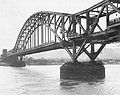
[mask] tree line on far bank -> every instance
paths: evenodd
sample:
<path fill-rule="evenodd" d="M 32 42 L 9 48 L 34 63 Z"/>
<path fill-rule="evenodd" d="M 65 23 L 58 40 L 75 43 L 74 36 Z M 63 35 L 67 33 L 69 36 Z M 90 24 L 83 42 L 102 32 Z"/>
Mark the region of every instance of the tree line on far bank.
<path fill-rule="evenodd" d="M 44 59 L 46 58 L 35 59 L 31 57 L 28 58 L 28 57 L 24 59 L 27 65 L 61 65 L 66 62 L 71 61 L 68 59 L 57 59 L 59 58 L 53 59 Z"/>

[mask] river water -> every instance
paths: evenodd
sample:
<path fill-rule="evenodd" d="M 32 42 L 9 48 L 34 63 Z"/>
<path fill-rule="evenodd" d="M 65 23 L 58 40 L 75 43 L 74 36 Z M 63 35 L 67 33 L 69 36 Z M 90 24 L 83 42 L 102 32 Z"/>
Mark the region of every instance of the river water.
<path fill-rule="evenodd" d="M 0 66 L 0 95 L 120 95 L 120 65 L 105 65 L 106 73 L 106 78 L 101 80 L 86 81 L 68 80 L 62 80 L 58 77 L 60 77 L 60 65 L 51 65 L 47 66 L 29 66 L 22 68 L 8 67 Z"/>

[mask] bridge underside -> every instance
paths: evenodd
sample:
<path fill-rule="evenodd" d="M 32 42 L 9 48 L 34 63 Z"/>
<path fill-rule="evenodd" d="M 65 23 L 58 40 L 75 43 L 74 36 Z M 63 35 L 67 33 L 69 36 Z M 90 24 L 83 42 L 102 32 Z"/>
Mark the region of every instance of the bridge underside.
<path fill-rule="evenodd" d="M 118 28 L 114 28 L 112 29 L 106 30 L 103 32 L 99 32 L 92 34 L 88 36 L 87 37 L 88 41 L 87 39 L 86 44 L 92 43 L 95 44 L 101 44 L 105 42 L 107 44 L 113 43 L 115 42 L 119 42 L 120 40 L 120 32 L 119 34 L 120 29 Z M 60 49 L 64 49 L 64 44 L 69 48 L 71 48 L 73 43 L 68 41 L 63 41 L 62 46 L 60 42 L 56 43 L 51 42 L 51 43 L 40 45 L 39 46 L 24 50 L 25 51 L 20 51 L 17 53 L 13 53 L 10 55 L 8 56 L 14 56 L 14 55 L 18 56 L 22 56 L 36 53 L 48 51 L 53 50 Z M 68 38 L 71 40 L 74 40 L 76 46 L 81 46 L 86 39 L 87 38 L 83 35 L 78 35 L 75 37 Z"/>
<path fill-rule="evenodd" d="M 91 7 L 86 10 L 73 14 L 64 13 L 52 12 L 40 12 L 36 13 L 29 17 L 25 23 L 24 24 L 17 39 L 15 46 L 12 50 L 7 53 L 7 57 L 14 56 L 24 56 L 30 54 L 52 50 L 59 49 L 65 49 L 70 56 L 73 61 L 76 61 L 78 57 L 79 56 L 84 52 L 87 54 L 91 61 L 95 61 L 96 58 L 105 46 L 107 44 L 109 44 L 115 42 L 119 42 L 120 18 L 112 20 L 111 19 L 116 15 L 120 14 L 120 11 L 119 0 L 113 1 L 115 0 L 105 0 Z M 95 45 L 96 44 L 101 44 L 101 47 L 96 52 Z M 104 19 L 104 23 L 105 29 L 102 28 L 101 21 L 103 21 Z M 88 47 L 91 47 L 90 51 L 87 51 Z"/>
<path fill-rule="evenodd" d="M 63 49 L 63 47 L 59 44 L 61 43 L 52 43 L 46 46 L 47 45 L 41 45 L 37 47 L 33 47 L 33 48 L 22 51 L 18 53 L 14 53 L 13 56 L 15 55 L 18 56 L 23 56 L 31 54 L 43 52 L 57 49 Z"/>
<path fill-rule="evenodd" d="M 62 46 L 60 42 L 58 43 L 52 43 L 54 42 L 47 44 L 39 45 L 39 46 L 24 50 L 25 51 L 20 51 L 17 53 L 12 53 L 12 54 L 7 57 L 9 60 L 9 56 L 11 56 L 10 58 L 10 60 L 12 56 L 13 58 L 17 56 L 21 56 L 20 57 L 31 54 L 42 52 L 58 49 L 64 49 L 66 45 L 68 49 L 73 49 L 73 40 L 74 42 L 76 47 L 80 47 L 79 48 L 77 51 L 77 48 L 76 48 L 77 52 L 75 58 L 74 62 L 75 61 L 76 61 L 78 56 L 84 52 L 86 53 L 93 63 L 94 63 L 94 62 L 96 58 L 105 46 L 107 44 L 113 43 L 115 42 L 119 42 L 120 40 L 120 35 L 119 30 L 120 30 L 118 26 L 117 28 L 113 28 L 108 30 L 106 30 L 103 32 L 99 32 L 92 34 L 88 36 L 87 37 L 87 41 L 86 38 L 83 34 L 82 36 L 80 35 L 81 36 L 77 35 L 76 37 L 70 37 L 69 39 L 70 41 L 64 41 L 62 42 Z M 91 46 L 91 50 L 92 48 L 93 50 L 92 52 L 92 50 L 89 52 L 88 53 L 87 48 L 91 45 L 92 45 L 95 44 L 93 45 L 97 44 L 101 44 L 101 46 L 98 50 L 97 52 L 93 52 L 95 51 L 94 49 L 94 45 L 93 47 Z M 72 41 L 71 43 L 71 39 Z M 93 53 L 95 54 L 92 54 Z"/>

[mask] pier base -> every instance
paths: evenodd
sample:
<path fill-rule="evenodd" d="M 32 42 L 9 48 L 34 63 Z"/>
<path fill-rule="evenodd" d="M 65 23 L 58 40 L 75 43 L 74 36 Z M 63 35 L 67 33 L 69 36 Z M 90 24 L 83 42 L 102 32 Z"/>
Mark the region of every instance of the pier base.
<path fill-rule="evenodd" d="M 10 56 L 12 57 L 7 57 L 1 61 L 3 61 L 3 62 L 7 63 L 8 66 L 17 67 L 25 67 L 26 66 L 25 62 L 17 58 L 19 57 L 16 56 Z"/>
<path fill-rule="evenodd" d="M 60 67 L 60 78 L 63 79 L 79 79 L 77 80 L 82 79 L 101 79 L 105 78 L 105 67 L 101 64 L 103 63 L 97 62 L 95 63 L 97 64 L 90 64 L 90 62 L 78 62 L 74 63 L 70 62 L 68 62 L 64 64 Z"/>
<path fill-rule="evenodd" d="M 26 66 L 25 62 L 15 61 L 17 62 L 8 62 L 9 66 L 16 67 L 25 67 Z"/>

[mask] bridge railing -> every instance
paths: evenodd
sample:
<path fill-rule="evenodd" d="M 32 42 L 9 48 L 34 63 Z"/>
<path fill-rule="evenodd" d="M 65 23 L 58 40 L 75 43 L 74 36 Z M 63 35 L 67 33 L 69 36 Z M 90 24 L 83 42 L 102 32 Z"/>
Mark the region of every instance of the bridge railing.
<path fill-rule="evenodd" d="M 111 26 L 116 24 L 120 24 L 120 17 L 110 20 L 108 26 Z"/>
<path fill-rule="evenodd" d="M 116 3 L 120 3 L 120 0 L 110 0 L 111 2 Z"/>

